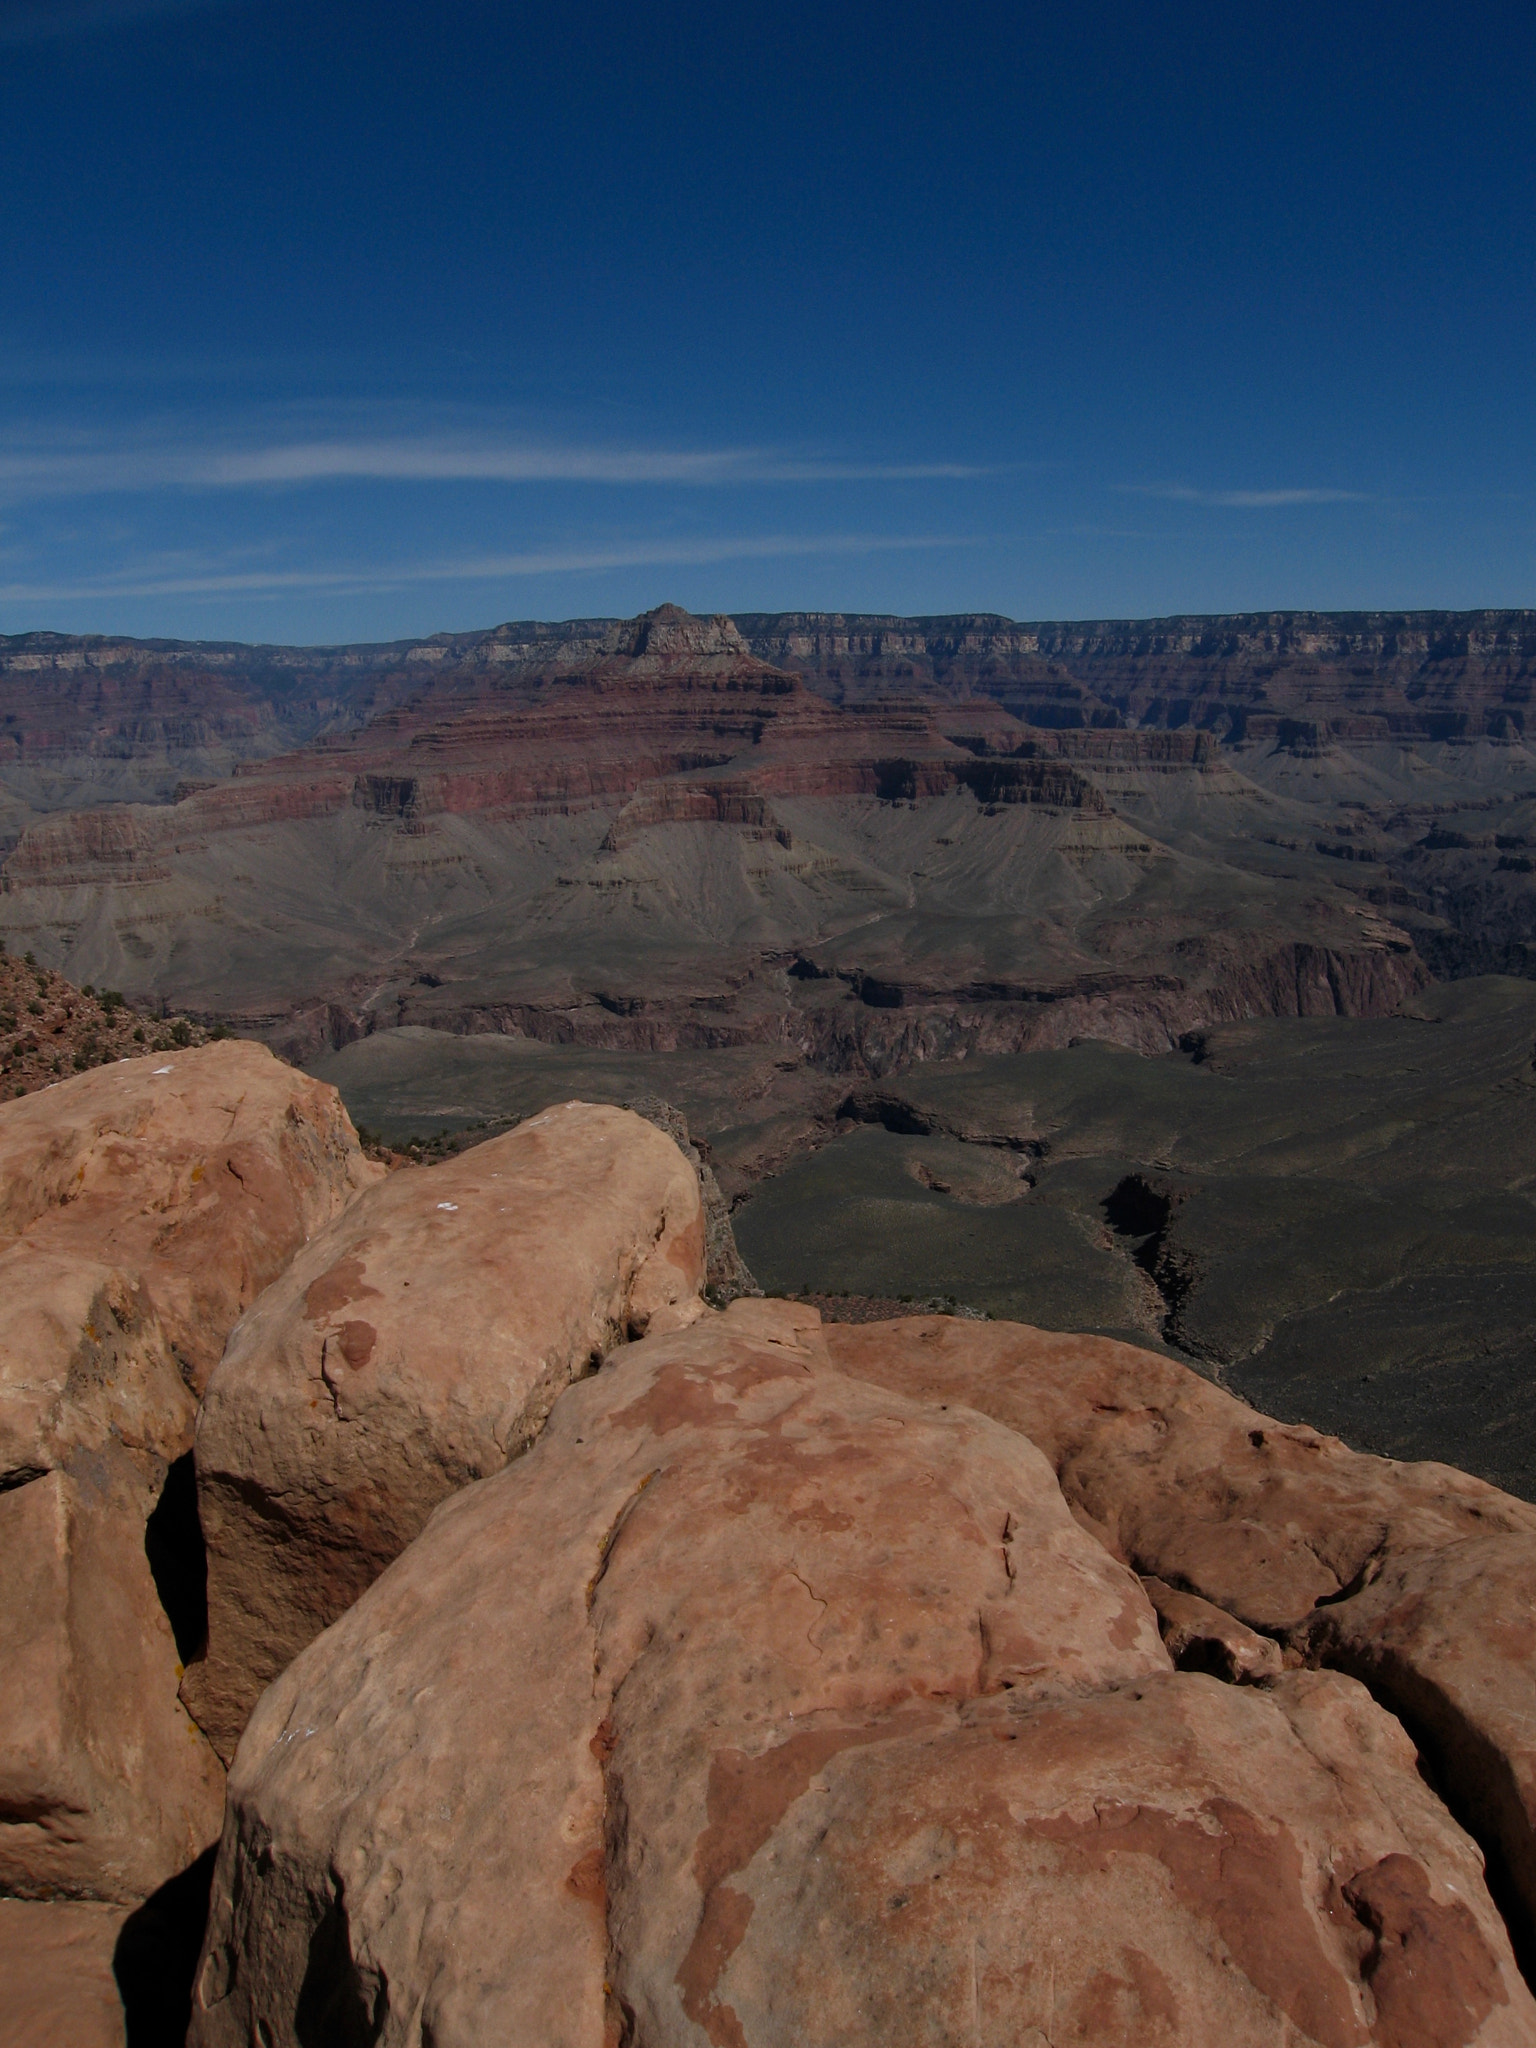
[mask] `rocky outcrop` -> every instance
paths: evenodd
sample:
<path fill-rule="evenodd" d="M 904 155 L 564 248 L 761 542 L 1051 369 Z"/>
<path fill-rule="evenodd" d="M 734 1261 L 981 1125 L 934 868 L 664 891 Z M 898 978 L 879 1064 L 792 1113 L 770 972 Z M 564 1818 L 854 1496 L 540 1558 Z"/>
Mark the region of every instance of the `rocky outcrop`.
<path fill-rule="evenodd" d="M 104 1067 L 0 1108 L 0 1606 L 9 1659 L 0 1701 L 0 1888 L 10 1893 L 136 1901 L 184 1866 L 218 1829 L 221 1769 L 176 1697 L 181 1661 L 197 1644 L 201 1557 L 187 1461 L 199 1397 L 237 1317 L 305 1241 L 380 1171 L 365 1162 L 335 1092 L 287 1069 L 262 1047 L 233 1042 Z"/>
<path fill-rule="evenodd" d="M 365 1158 L 335 1091 L 288 1068 L 263 1048 L 241 1040 L 118 1062 L 0 1107 L 0 1482 L 12 1485 L 61 1466 L 75 1453 L 120 1443 L 155 1469 L 189 1450 L 197 1404 L 235 1320 L 310 1237 L 383 1173 Z"/>
<path fill-rule="evenodd" d="M 1453 1468 L 1362 1456 L 1306 1427 L 1276 1424 L 1172 1360 L 1109 1340 L 931 1317 L 828 1330 L 829 1352 L 842 1367 L 913 1398 L 968 1404 L 1020 1431 L 1048 1455 L 1075 1514 L 1120 1558 L 1299 1654 L 1359 1675 L 1425 1745 L 1449 1797 L 1492 1854 L 1524 1941 L 1536 1927 L 1536 1736 L 1529 1710 L 1536 1670 L 1536 1509 Z"/>
<path fill-rule="evenodd" d="M 1536 2018 L 1470 1842 L 1422 1782 L 1402 1730 L 1347 1676 L 1294 1670 L 1260 1690 L 1173 1671 L 1143 1587 L 1069 1512 L 1047 1461 L 1024 1437 L 961 1402 L 916 1401 L 832 1369 L 814 1311 L 745 1300 L 683 1332 L 635 1343 L 562 1397 L 529 1456 L 442 1506 L 416 1544 L 264 1695 L 237 1754 L 190 2039 L 195 2044 L 506 2040 L 753 2044 L 988 2038 L 1140 2043 L 1507 2044 L 1529 2042 Z"/>
<path fill-rule="evenodd" d="M 294 1996 L 319 1916 L 331 1911 L 335 1968 L 315 1988 L 316 2012 L 364 2012 L 383 2041 L 418 2014 L 442 2044 L 490 2038 L 585 2042 L 602 2034 L 605 2002 L 640 1994 L 608 1973 L 615 1849 L 651 1862 L 657 1966 L 684 1971 L 694 2005 L 711 2006 L 710 1960 L 728 1952 L 730 1857 L 690 1861 L 711 1823 L 775 1797 L 769 1773 L 751 1774 L 750 1757 L 768 1755 L 793 1785 L 865 1723 L 975 1691 L 981 1662 L 1032 1690 L 1062 1682 L 1088 1684 L 1167 1669 L 1154 1622 L 1134 1580 L 1075 1531 L 1038 1456 L 988 1423 L 931 1416 L 826 1373 L 814 1313 L 740 1301 L 720 1321 L 626 1349 L 611 1369 L 569 1391 L 529 1457 L 444 1507 L 410 1553 L 267 1693 L 241 1746 L 194 2026 L 195 2040 L 295 2039 Z M 386 1874 L 385 1831 L 419 1840 L 402 1888 Z M 1012 1601 L 1007 1536 L 1017 1527 L 1036 1574 Z M 455 1701 L 471 1694 L 494 1743 L 479 1743 Z M 257 1881 L 250 1855 L 265 1839 L 276 1887 Z M 519 1826 L 506 1828 L 501 1786 L 519 1785 Z M 521 1930 L 516 1957 L 490 1936 L 510 1918 Z M 644 1919 L 646 1903 L 630 1882 L 619 1909 Z M 701 1927 L 701 1909 L 715 1893 L 719 1931 Z M 412 1702 L 380 1719 L 383 1700 Z"/>
<path fill-rule="evenodd" d="M 1502 1532 L 1419 1549 L 1384 1550 L 1370 1559 L 1352 1596 L 1318 1608 L 1303 1638 L 1309 1655 L 1358 1676 L 1398 1714 L 1436 1760 L 1459 1811 L 1489 1848 L 1512 1899 L 1528 1951 L 1536 1932 L 1536 1736 L 1532 1727 L 1532 1690 L 1536 1660 L 1536 1535 Z"/>
<path fill-rule="evenodd" d="M 926 620 L 839 614 L 739 615 L 736 621 L 753 652 L 846 702 L 888 692 L 991 696 L 1033 724 L 1065 729 L 1196 724 L 1272 745 L 1283 724 L 1306 712 L 1313 725 L 1357 738 L 1384 739 L 1401 733 L 1433 738 L 1524 731 L 1536 667 L 1536 615 L 1529 611 L 1344 613 L 1290 612 L 1117 621 L 1026 623 L 983 614 Z"/>
<path fill-rule="evenodd" d="M 180 2039 L 190 1994 L 195 2047 L 630 2042 L 685 2048 L 981 2039 L 1258 2048 L 1529 2048 L 1536 2005 L 1515 1961 L 1532 1933 L 1536 1510 L 1446 1467 L 1397 1465 L 1265 1417 L 1164 1357 L 1105 1340 L 936 1316 L 825 1328 L 806 1304 L 723 1296 L 704 1165 L 675 1111 L 564 1104 L 445 1162 L 377 1179 L 328 1092 L 238 1044 L 93 1073 L 0 1110 L 0 1266 L 11 1276 L 0 1551 L 0 2008 L 24 2041 Z M 200 1628 L 187 1419 L 202 1392 L 197 1481 L 210 1548 L 211 1647 L 184 1684 L 202 1726 L 235 1755 L 194 1990 L 190 1939 L 202 1922 L 224 1773 L 174 1687 Z"/>
<path fill-rule="evenodd" d="M 261 1690 L 411 1542 L 442 1498 L 498 1470 L 536 1437 L 557 1394 L 616 1342 L 681 1325 L 701 1314 L 707 1250 L 700 1179 L 668 1136 L 626 1110 L 569 1103 L 438 1166 L 394 1174 L 313 1239 L 236 1328 L 201 1409 L 196 1444 L 199 1507 L 208 1555 L 208 1648 L 182 1685 L 197 1722 L 227 1760 Z"/>
<path fill-rule="evenodd" d="M 619 852 L 631 845 L 641 832 L 657 824 L 688 823 L 721 823 L 735 825 L 753 837 L 771 838 L 788 849 L 793 838 L 773 812 L 766 799 L 743 785 L 711 780 L 641 785 L 615 818 L 602 843 L 602 852 Z"/>
<path fill-rule="evenodd" d="M 181 1052 L 209 1042 L 209 1031 L 185 1018 L 143 1015 L 124 1002 L 119 991 L 80 990 L 52 971 L 12 955 L 0 954 L 0 1098 L 11 1099 L 97 1067 L 146 1056 L 150 1052 Z"/>

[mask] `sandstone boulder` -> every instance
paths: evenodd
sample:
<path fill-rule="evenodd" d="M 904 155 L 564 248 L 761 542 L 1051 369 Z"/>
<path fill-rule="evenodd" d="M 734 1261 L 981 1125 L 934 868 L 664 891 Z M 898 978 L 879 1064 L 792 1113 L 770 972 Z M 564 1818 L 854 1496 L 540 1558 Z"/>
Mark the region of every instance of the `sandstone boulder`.
<path fill-rule="evenodd" d="M 230 1043 L 103 1068 L 0 1107 L 0 1639 L 7 1649 L 0 1698 L 0 1890 L 130 1902 L 143 1897 L 193 1858 L 217 1833 L 222 1805 L 222 1769 L 176 1697 L 182 1659 L 194 1643 L 202 1566 L 186 1461 L 198 1395 L 237 1316 L 305 1241 L 374 1177 L 334 1091 L 290 1070 L 257 1045 Z"/>
<path fill-rule="evenodd" d="M 29 1902 L 0 1897 L 0 2011 L 6 2048 L 125 2048 L 124 2016 L 113 1974 L 113 1952 L 123 1914 L 103 1904 Z"/>
<path fill-rule="evenodd" d="M 604 1372 L 568 1390 L 527 1458 L 447 1502 L 406 1555 L 268 1690 L 237 1755 L 192 2034 L 200 2042 L 295 2041 L 324 2014 L 363 2013 L 389 2042 L 416 2020 L 440 2044 L 494 2040 L 587 2043 L 602 2036 L 609 1936 L 604 1900 L 622 1843 L 641 1823 L 654 1830 L 651 1896 L 682 1958 L 699 1920 L 702 1894 L 688 1859 L 709 1821 L 711 1775 L 790 1741 L 789 1764 L 870 1725 L 928 1716 L 987 1685 L 1070 1691 L 1169 1669 L 1138 1583 L 1075 1528 L 1038 1453 L 980 1417 L 933 1415 L 827 1371 L 814 1312 L 745 1300 L 689 1330 L 626 1347 Z M 329 1960 L 300 1993 L 317 1943 Z"/>
<path fill-rule="evenodd" d="M 365 1159 L 336 1091 L 287 1067 L 260 1045 L 230 1041 L 106 1066 L 0 1107 L 0 1483 L 12 1485 L 59 1465 L 75 1450 L 117 1441 L 164 1464 L 189 1449 L 198 1399 L 238 1317 L 310 1237 L 383 1172 Z"/>
<path fill-rule="evenodd" d="M 1416 2048 L 1529 2043 L 1536 2012 L 1486 1890 L 1476 1849 L 1416 1778 L 1413 1747 L 1361 1687 L 1333 1674 L 1293 1673 L 1264 1693 L 1182 1675 L 1021 1710 L 1010 1699 L 980 1699 L 926 1730 L 824 1750 L 792 1771 L 790 1755 L 756 1757 L 759 1801 L 743 1815 L 724 1806 L 697 1847 L 695 1870 L 716 1879 L 714 1940 L 693 1939 L 681 2004 L 701 2031 L 678 2024 L 672 1952 L 620 1954 L 614 1979 L 638 2014 L 637 2038 L 681 2046 L 708 2039 L 721 2048 L 838 2048 L 848 2042 L 1090 2045 L 1097 2048 L 1267 2048 L 1273 2043 Z"/>
<path fill-rule="evenodd" d="M 1079 1518 L 1134 1566 L 1317 1658 L 1360 1676 L 1427 1748 L 1441 1781 L 1509 1882 L 1526 1940 L 1536 1925 L 1536 1508 L 1449 1467 L 1366 1457 L 1308 1428 L 1277 1424 L 1170 1359 L 1106 1339 L 1048 1333 L 1017 1325 L 927 1317 L 828 1329 L 829 1352 L 842 1368 L 914 1397 L 973 1406 L 1020 1430 L 1047 1453 Z"/>
<path fill-rule="evenodd" d="M 219 1832 L 224 1779 L 218 1760 L 177 1700 L 178 1653 L 145 1550 L 146 1497 L 142 1478 L 127 1454 L 110 1449 L 76 1454 L 69 1467 L 0 1496 L 0 1640 L 6 1645 L 4 1685 L 0 1696 L 0 1890 L 25 1897 L 78 1897 L 135 1902 L 194 1859 Z"/>
<path fill-rule="evenodd" d="M 1019 1324 L 928 1316 L 828 1328 L 830 1354 L 843 1369 L 920 1399 L 973 1405 L 1029 1437 L 1050 1459 L 1073 1509 L 1140 1571 L 1197 1593 L 1261 1632 L 1279 1633 L 1305 1622 L 1319 1600 L 1332 1600 L 1357 1580 L 1371 1560 L 1389 1552 L 1428 1548 L 1497 1530 L 1536 1535 L 1536 1508 L 1447 1465 L 1401 1463 L 1360 1454 L 1308 1427 L 1278 1424 L 1170 1358 L 1105 1338 L 1043 1331 Z"/>
<path fill-rule="evenodd" d="M 1087 2042 L 1157 2048 L 1303 2043 L 1489 2048 L 1536 2039 L 1536 2013 L 1482 1882 L 1478 1853 L 1415 1774 L 1412 1745 L 1352 1679 L 1290 1672 L 1266 1692 L 1173 1673 L 1142 1586 L 1071 1518 L 1045 1459 L 1023 1438 L 962 1404 L 924 1406 L 831 1369 L 814 1311 L 742 1300 L 686 1330 L 633 1344 L 561 1397 L 528 1457 L 444 1503 L 412 1547 L 269 1687 L 237 1753 L 189 2039 L 197 2048 L 368 2039 L 380 2048 L 644 2040 L 655 2048 L 786 2048 L 803 2043 Z"/>
<path fill-rule="evenodd" d="M 319 1235 L 240 1323 L 210 1384 L 196 1432 L 199 1505 L 208 1551 L 208 1655 L 188 1671 L 182 1694 L 226 1760 L 262 1688 L 403 1550 L 446 1494 L 497 1471 L 536 1436 L 557 1394 L 619 1340 L 679 1326 L 704 1312 L 705 1236 L 699 1177 L 669 1137 L 640 1117 L 618 1109 L 569 1102 L 438 1166 L 394 1174 Z"/>

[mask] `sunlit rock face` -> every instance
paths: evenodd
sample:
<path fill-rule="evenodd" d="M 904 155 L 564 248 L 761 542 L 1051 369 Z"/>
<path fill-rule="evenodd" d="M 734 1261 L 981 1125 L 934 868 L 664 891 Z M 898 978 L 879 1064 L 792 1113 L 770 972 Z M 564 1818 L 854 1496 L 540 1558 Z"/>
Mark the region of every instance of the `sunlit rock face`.
<path fill-rule="evenodd" d="M 493 1474 L 535 1439 L 560 1391 L 624 1339 L 683 1325 L 703 1313 L 705 1226 L 699 1176 L 667 1136 L 634 1113 L 572 1102 L 439 1166 L 392 1174 L 314 1238 L 236 1328 L 203 1402 L 195 1438 L 199 1511 L 208 1553 L 209 1645 L 183 1681 L 183 1697 L 226 1762 L 263 1688 L 414 1539 L 439 1501 L 470 1482 Z"/>
<path fill-rule="evenodd" d="M 202 1555 L 189 1461 L 199 1402 L 234 1321 L 305 1243 L 381 1173 L 365 1159 L 337 1095 L 250 1043 L 231 1042 L 104 1066 L 0 1107 L 0 1578 L 8 1673 L 0 1699 L 0 1889 L 18 1896 L 138 1901 L 190 1863 L 219 1830 L 223 1770 L 176 1696 L 183 1660 L 201 1649 Z"/>

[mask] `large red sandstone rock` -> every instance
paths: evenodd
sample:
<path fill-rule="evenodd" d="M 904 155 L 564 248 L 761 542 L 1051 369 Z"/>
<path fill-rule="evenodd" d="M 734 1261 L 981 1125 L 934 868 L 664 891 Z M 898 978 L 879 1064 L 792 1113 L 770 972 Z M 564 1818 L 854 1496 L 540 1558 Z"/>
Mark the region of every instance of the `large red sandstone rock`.
<path fill-rule="evenodd" d="M 670 1138 L 641 1117 L 619 1109 L 570 1102 L 437 1167 L 393 1175 L 317 1237 L 239 1325 L 211 1382 L 197 1429 L 199 1507 L 208 1548 L 209 1638 L 206 1659 L 189 1669 L 182 1694 L 226 1760 L 262 1688 L 405 1548 L 446 1494 L 498 1470 L 536 1436 L 558 1392 L 617 1341 L 682 1325 L 702 1313 L 706 1231 L 698 1176 Z"/>
<path fill-rule="evenodd" d="M 1448 1466 L 1400 1463 L 1359 1454 L 1307 1427 L 1280 1425 L 1168 1357 L 1104 1338 L 1041 1331 L 1024 1325 L 929 1316 L 828 1328 L 830 1354 L 842 1368 L 922 1400 L 966 1402 L 1025 1434 L 1051 1459 L 1069 1503 L 1136 1569 L 1198 1593 L 1260 1631 L 1280 1632 L 1304 1622 L 1320 1599 L 1334 1599 L 1384 1553 L 1429 1548 L 1496 1530 L 1536 1535 L 1536 1508 Z"/>
<path fill-rule="evenodd" d="M 196 1404 L 235 1321 L 310 1237 L 383 1172 L 365 1160 L 336 1091 L 287 1067 L 264 1048 L 242 1040 L 109 1065 L 0 1107 L 0 1479 L 11 1484 L 61 1463 L 76 1449 L 117 1441 L 165 1462 L 189 1449 Z"/>
<path fill-rule="evenodd" d="M 113 1952 L 123 1915 L 112 1907 L 98 1904 L 36 1903 L 0 1897 L 0 2025 L 7 2048 L 125 2048 L 124 2016 L 113 1974 Z"/>
<path fill-rule="evenodd" d="M 615 1832 L 632 1796 L 629 1739 L 664 1746 L 681 1828 L 704 1830 L 711 1755 L 739 1740 L 757 1750 L 838 1716 L 856 1724 L 1012 1682 L 1025 1691 L 1081 1687 L 1168 1669 L 1152 1616 L 1134 1579 L 1074 1528 L 1042 1459 L 1028 1446 L 975 1416 L 934 1416 L 826 1371 L 814 1312 L 743 1301 L 693 1329 L 621 1349 L 613 1366 L 569 1390 L 527 1458 L 445 1504 L 410 1551 L 264 1695 L 237 1757 L 194 2038 L 245 2042 L 260 2022 L 281 2043 L 307 2022 L 296 2003 L 318 1915 L 329 1914 L 334 1967 L 320 1993 L 337 2012 L 387 2003 L 394 2030 L 416 2011 L 437 2042 L 588 2043 L 602 2036 L 607 1935 L 601 1901 Z M 670 1908 L 697 1923 L 701 1896 L 673 1836 L 653 1875 Z"/>
<path fill-rule="evenodd" d="M 1449 1791 L 1511 1879 L 1529 1931 L 1536 1915 L 1536 1509 L 1452 1468 L 1363 1456 L 1310 1429 L 1277 1424 L 1172 1360 L 1109 1340 L 1047 1333 L 1019 1325 L 931 1317 L 828 1329 L 830 1353 L 843 1368 L 916 1398 L 969 1404 L 1023 1432 L 1050 1456 L 1069 1502 L 1118 1556 L 1363 1679 L 1427 1746 Z"/>
<path fill-rule="evenodd" d="M 1492 2048 L 1536 2039 L 1536 2017 L 1469 1843 L 1419 1780 L 1402 1730 L 1349 1678 L 1290 1673 L 1269 1693 L 1173 1673 L 1140 1584 L 1072 1520 L 1041 1454 L 970 1407 L 923 1407 L 830 1369 L 813 1311 L 742 1301 L 686 1331 L 633 1345 L 561 1398 L 528 1457 L 444 1504 L 410 1550 L 267 1690 L 237 1754 L 190 2039 L 199 2048 L 366 2038 L 386 2047 L 644 2040 L 655 2048 L 783 2048 L 817 2042 L 1219 2044 Z"/>
<path fill-rule="evenodd" d="M 231 1043 L 108 1067 L 0 1108 L 0 1636 L 7 1652 L 0 1696 L 0 1890 L 135 1901 L 181 1868 L 216 1835 L 222 1803 L 220 1765 L 178 1701 L 178 1651 L 146 1552 L 146 1525 L 164 1489 L 169 1465 L 189 1451 L 197 1397 L 239 1312 L 318 1228 L 373 1177 L 334 1091 L 289 1070 L 259 1046 Z"/>
<path fill-rule="evenodd" d="M 680 1971 L 683 2009 L 701 2031 L 678 2024 L 674 1944 L 628 1951 L 629 1924 L 616 1912 L 616 1982 L 646 2041 L 737 2048 L 838 2048 L 849 2042 L 1091 2045 L 1095 2048 L 1262 2048 L 1271 2043 L 1430 2048 L 1532 2041 L 1536 2011 L 1484 1886 L 1478 1852 L 1416 1778 L 1413 1746 L 1359 1686 L 1334 1674 L 1294 1673 L 1263 1694 L 1188 1675 L 1019 1710 L 1011 1700 L 984 1699 L 906 1735 L 828 1730 L 796 1754 L 793 1742 L 737 1766 L 751 1794 L 734 1808 L 718 1800 L 692 1860 L 713 1901 Z"/>

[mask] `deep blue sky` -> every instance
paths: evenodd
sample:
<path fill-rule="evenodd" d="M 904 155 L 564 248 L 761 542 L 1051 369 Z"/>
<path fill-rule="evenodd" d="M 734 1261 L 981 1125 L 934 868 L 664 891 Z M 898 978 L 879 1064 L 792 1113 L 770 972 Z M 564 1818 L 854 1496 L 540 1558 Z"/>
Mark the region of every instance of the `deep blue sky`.
<path fill-rule="evenodd" d="M 630 612 L 669 598 L 699 609 L 993 610 L 1046 618 L 1268 607 L 1536 605 L 1535 11 L 1528 5 L 1134 4 L 526 7 L 500 0 L 0 0 L 0 626 L 288 640 L 379 638 L 521 617 Z"/>

